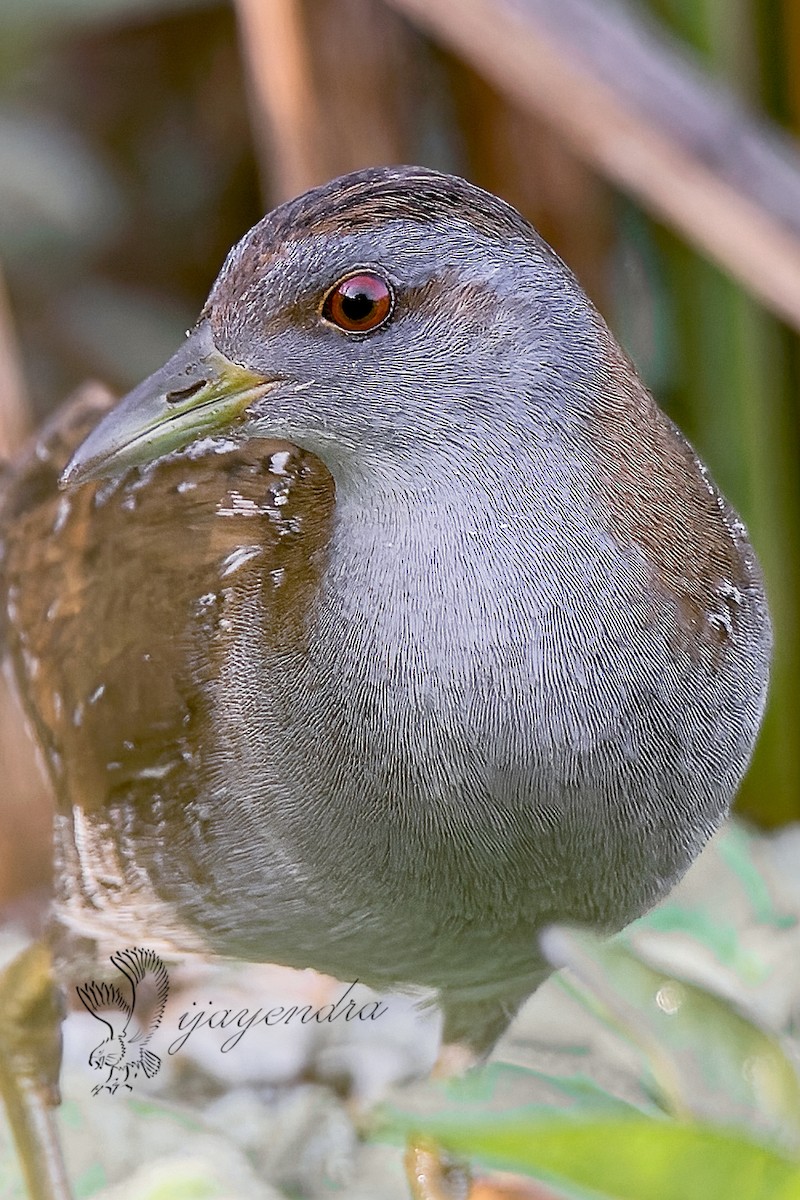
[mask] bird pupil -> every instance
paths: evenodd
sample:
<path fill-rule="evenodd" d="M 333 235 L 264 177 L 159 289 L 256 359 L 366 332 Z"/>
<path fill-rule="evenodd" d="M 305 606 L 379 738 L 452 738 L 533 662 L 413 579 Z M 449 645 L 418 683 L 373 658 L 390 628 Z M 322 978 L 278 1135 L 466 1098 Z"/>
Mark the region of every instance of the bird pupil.
<path fill-rule="evenodd" d="M 364 290 L 343 293 L 341 301 L 342 311 L 347 318 L 352 321 L 360 321 L 369 316 L 375 305 L 374 299 Z"/>

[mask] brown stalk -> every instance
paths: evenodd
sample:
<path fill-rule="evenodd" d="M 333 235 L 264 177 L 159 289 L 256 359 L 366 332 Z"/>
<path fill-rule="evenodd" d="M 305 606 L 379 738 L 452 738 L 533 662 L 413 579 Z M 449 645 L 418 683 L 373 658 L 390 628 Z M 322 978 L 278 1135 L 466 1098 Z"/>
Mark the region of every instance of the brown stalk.
<path fill-rule="evenodd" d="M 318 106 L 309 51 L 302 0 L 236 0 L 242 48 L 251 88 L 254 134 L 259 160 L 262 166 L 264 193 L 274 203 L 308 189 L 324 175 Z"/>
<path fill-rule="evenodd" d="M 786 192 L 800 191 L 800 155 L 766 123 L 749 116 L 716 87 L 688 69 L 682 56 L 622 10 L 575 0 L 520 0 L 512 6 L 507 0 L 390 0 L 391 4 L 481 72 L 494 86 L 545 120 L 577 154 L 736 277 L 771 309 L 800 329 L 800 222 L 795 230 Z M 594 38 L 579 18 L 601 14 L 625 27 L 610 48 L 600 35 L 609 25 L 597 25 Z M 664 89 L 671 88 L 671 104 L 658 106 Z M 612 62 L 614 47 L 618 53 L 615 72 Z"/>
<path fill-rule="evenodd" d="M 276 204 L 336 175 L 363 166 L 407 161 L 411 115 L 416 91 L 417 37 L 404 20 L 376 0 L 236 0 L 242 47 L 250 83 L 253 130 L 267 202 Z"/>
<path fill-rule="evenodd" d="M 3 277 L 0 270 L 0 462 L 11 457 L 21 445 L 28 431 L 30 422 L 28 405 L 9 304 Z"/>

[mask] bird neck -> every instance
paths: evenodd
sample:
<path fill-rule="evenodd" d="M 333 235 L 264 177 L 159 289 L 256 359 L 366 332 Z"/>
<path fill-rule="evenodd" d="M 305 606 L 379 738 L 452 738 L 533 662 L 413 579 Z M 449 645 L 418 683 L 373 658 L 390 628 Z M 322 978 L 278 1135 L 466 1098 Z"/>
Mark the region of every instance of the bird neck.
<path fill-rule="evenodd" d="M 449 647 L 466 636 L 471 643 L 497 640 L 497 625 L 513 624 L 564 555 L 564 534 L 576 523 L 587 527 L 592 520 L 584 486 L 571 477 L 574 456 L 542 453 L 532 437 L 524 446 L 494 434 L 491 445 L 426 448 L 401 456 L 403 465 L 364 458 L 337 473 L 335 514 L 322 599 L 324 616 L 349 624 L 357 617 L 389 643 L 446 641 Z"/>

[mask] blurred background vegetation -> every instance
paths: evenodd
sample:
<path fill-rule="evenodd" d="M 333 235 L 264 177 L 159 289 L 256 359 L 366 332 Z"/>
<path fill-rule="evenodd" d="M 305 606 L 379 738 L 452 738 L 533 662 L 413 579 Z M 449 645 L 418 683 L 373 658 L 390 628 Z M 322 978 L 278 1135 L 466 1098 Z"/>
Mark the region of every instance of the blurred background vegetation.
<path fill-rule="evenodd" d="M 491 0 L 465 0 L 458 36 L 447 35 L 449 0 L 389 4 L 379 0 L 241 0 L 238 6 L 201 0 L 3 0 L 0 26 L 0 454 L 14 450 L 24 426 L 33 427 L 89 376 L 123 391 L 164 360 L 191 323 L 229 246 L 275 201 L 336 173 L 369 163 L 414 161 L 464 174 L 516 203 L 569 263 L 621 339 L 660 401 L 692 439 L 749 525 L 766 571 L 777 629 L 774 682 L 767 722 L 738 807 L 764 824 L 779 824 L 800 816 L 800 649 L 796 609 L 800 582 L 800 484 L 798 480 L 798 337 L 685 237 L 685 232 L 625 185 L 629 166 L 607 169 L 594 148 L 571 134 L 570 87 L 539 110 L 491 61 L 472 16 L 492 10 Z M 710 89 L 720 81 L 761 117 L 791 133 L 800 133 L 800 7 L 795 0 L 639 0 L 627 10 L 667 56 L 700 64 Z M 0 895 L 13 896 L 47 877 L 47 804 L 7 699 L 0 706 L 3 787 Z M 676 101 L 623 53 L 605 74 L 659 136 L 672 133 Z M 539 22 L 558 4 L 526 0 L 517 7 Z M 611 3 L 583 0 L 576 9 L 616 19 Z M 735 131 L 722 125 L 717 139 L 736 154 Z M 566 62 L 579 53 L 566 42 L 559 48 Z M 684 129 L 675 143 L 693 154 Z M 709 146 L 695 147 L 701 166 Z"/>

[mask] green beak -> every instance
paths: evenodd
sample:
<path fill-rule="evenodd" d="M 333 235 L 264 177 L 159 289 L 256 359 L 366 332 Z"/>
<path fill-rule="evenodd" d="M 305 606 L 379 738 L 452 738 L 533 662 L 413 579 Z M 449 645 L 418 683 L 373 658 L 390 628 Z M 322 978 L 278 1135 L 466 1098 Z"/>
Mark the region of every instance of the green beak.
<path fill-rule="evenodd" d="M 161 368 L 122 399 L 81 444 L 63 473 L 60 484 L 65 487 L 74 487 L 96 478 L 119 476 L 130 466 L 146 464 L 168 453 L 184 447 L 199 437 L 217 432 L 229 426 L 240 417 L 251 403 L 273 387 L 276 382 L 233 363 L 215 348 L 208 319 L 204 319 L 195 327 L 179 351 Z"/>

